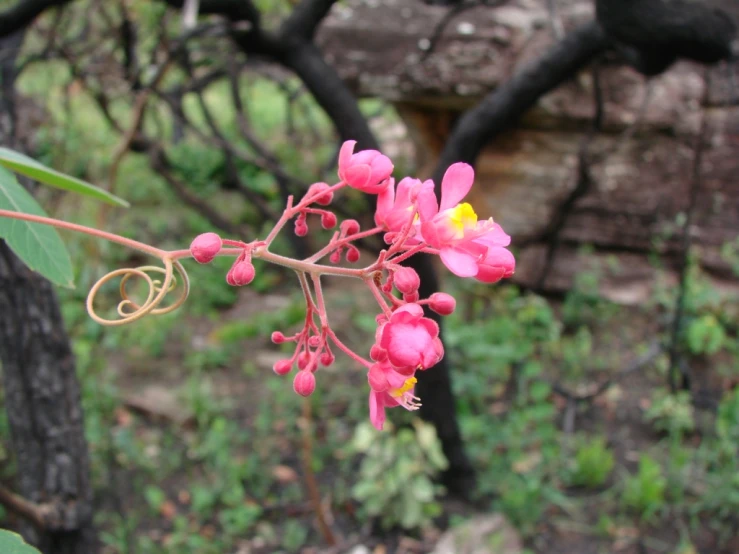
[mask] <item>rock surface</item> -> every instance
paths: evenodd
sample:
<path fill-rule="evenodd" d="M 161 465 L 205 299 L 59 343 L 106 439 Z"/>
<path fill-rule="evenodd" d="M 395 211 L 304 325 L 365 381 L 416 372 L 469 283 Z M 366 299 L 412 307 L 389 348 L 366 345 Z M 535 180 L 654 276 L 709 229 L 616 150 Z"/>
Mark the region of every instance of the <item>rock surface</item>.
<path fill-rule="evenodd" d="M 603 130 L 588 142 L 593 185 L 576 203 L 561 232 L 561 245 L 543 287 L 552 290 L 568 290 L 578 272 L 587 267 L 602 270 L 604 291 L 620 301 L 638 303 L 648 297 L 656 272 L 647 255 L 656 252 L 667 269 L 675 265 L 680 243 L 680 222 L 687 207 L 697 132 L 702 114 L 707 118 L 707 140 L 692 234 L 703 266 L 717 279 L 731 279 L 729 265 L 721 256 L 721 246 L 739 235 L 739 105 L 733 101 L 727 65 L 707 69 L 682 61 L 648 83 L 640 74 L 606 59 L 600 71 L 604 102 Z M 449 8 L 402 0 L 352 0 L 337 6 L 320 30 L 319 41 L 331 62 L 359 96 L 378 96 L 394 103 L 416 148 L 416 164 L 419 175 L 428 177 L 458 115 L 509 78 L 523 64 L 544 52 L 555 40 L 544 0 L 512 0 L 497 8 L 480 6 L 466 10 L 449 21 L 436 41 L 432 37 Z M 490 143 L 477 161 L 478 183 L 472 201 L 481 217 L 493 216 L 513 237 L 513 245 L 519 245 L 516 279 L 524 285 L 535 285 L 541 276 L 547 249 L 541 238 L 577 182 L 578 155 L 595 111 L 592 73 L 587 69 L 572 81 L 541 98 L 515 127 Z M 558 13 L 565 31 L 594 17 L 590 0 L 558 0 Z M 594 245 L 594 253 L 577 254 L 584 244 Z M 710 86 L 706 106 L 701 106 L 705 86 Z M 739 63 L 732 69 L 739 76 Z"/>
<path fill-rule="evenodd" d="M 524 550 L 519 534 L 511 524 L 500 514 L 490 514 L 475 517 L 461 525 L 451 528 L 443 534 L 432 553 L 433 554 L 519 554 Z"/>

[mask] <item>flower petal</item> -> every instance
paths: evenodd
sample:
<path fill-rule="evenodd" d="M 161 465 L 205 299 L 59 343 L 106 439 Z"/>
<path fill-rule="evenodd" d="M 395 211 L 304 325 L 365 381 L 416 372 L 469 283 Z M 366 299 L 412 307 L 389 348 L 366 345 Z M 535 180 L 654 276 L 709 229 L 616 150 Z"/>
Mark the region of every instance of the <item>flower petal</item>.
<path fill-rule="evenodd" d="M 370 420 L 373 426 L 379 430 L 382 430 L 385 422 L 385 412 L 383 398 L 384 393 L 378 393 L 371 390 L 369 397 Z"/>
<path fill-rule="evenodd" d="M 371 175 L 371 169 L 369 165 L 363 164 L 352 165 L 344 170 L 344 180 L 348 183 L 350 187 L 362 190 L 368 185 Z"/>
<path fill-rule="evenodd" d="M 445 266 L 453 273 L 460 277 L 474 277 L 478 272 L 478 267 L 477 258 L 469 253 L 455 248 L 442 248 L 440 251 L 440 257 Z"/>
<path fill-rule="evenodd" d="M 382 226 L 386 225 L 386 218 L 392 209 L 395 202 L 395 190 L 394 183 L 391 179 L 387 187 L 378 195 L 375 215 L 374 219 L 376 226 Z M 397 186 L 400 190 L 400 185 Z"/>
<path fill-rule="evenodd" d="M 442 180 L 441 189 L 441 203 L 439 209 L 441 211 L 454 207 L 467 195 L 474 181 L 474 169 L 468 164 L 459 162 L 451 165 L 446 171 Z"/>
<path fill-rule="evenodd" d="M 352 140 L 348 140 L 343 143 L 339 153 L 338 160 L 339 175 L 343 180 L 342 174 L 347 167 L 350 162 L 356 143 L 356 141 Z"/>
<path fill-rule="evenodd" d="M 418 195 L 417 204 L 419 215 L 422 222 L 430 221 L 438 212 L 439 210 L 437 199 L 434 190 L 429 187 L 423 187 Z"/>

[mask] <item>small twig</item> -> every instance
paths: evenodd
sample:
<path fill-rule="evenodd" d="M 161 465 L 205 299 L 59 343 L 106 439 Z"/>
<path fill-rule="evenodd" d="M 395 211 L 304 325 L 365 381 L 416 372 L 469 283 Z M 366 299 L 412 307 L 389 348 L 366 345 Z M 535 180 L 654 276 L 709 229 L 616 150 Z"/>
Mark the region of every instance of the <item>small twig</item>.
<path fill-rule="evenodd" d="M 590 190 L 593 180 L 590 167 L 591 163 L 590 147 L 595 136 L 602 127 L 604 113 L 603 98 L 599 67 L 596 63 L 592 69 L 594 103 L 595 109 L 592 123 L 588 131 L 583 137 L 580 144 L 578 156 L 577 179 L 575 187 L 564 200 L 556 211 L 553 218 L 544 234 L 548 239 L 548 245 L 545 262 L 536 285 L 537 289 L 542 289 L 553 266 L 560 239 L 560 235 L 577 201 Z"/>
<path fill-rule="evenodd" d="M 40 530 L 44 530 L 46 527 L 44 506 L 33 503 L 18 495 L 1 485 L 0 486 L 0 505 L 4 506 L 7 510 L 20 516 L 27 520 L 35 527 Z"/>
<path fill-rule="evenodd" d="M 709 74 L 707 69 L 704 74 L 704 87 L 703 96 L 700 107 L 700 120 L 698 132 L 695 140 L 694 153 L 688 204 L 681 239 L 681 250 L 679 262 L 679 282 L 674 315 L 672 324 L 669 351 L 669 371 L 668 376 L 670 389 L 673 393 L 677 391 L 677 373 L 681 372 L 682 377 L 681 389 L 688 390 L 690 386 L 689 376 L 680 363 L 680 352 L 679 343 L 682 320 L 684 313 L 687 282 L 689 252 L 692 244 L 691 230 L 696 208 L 698 192 L 701 186 L 701 168 L 707 128 L 707 119 L 704 107 L 708 98 L 710 89 Z"/>
<path fill-rule="evenodd" d="M 556 0 L 547 0 L 550 22 L 553 34 L 556 40 L 561 40 L 564 36 L 564 28 L 562 22 L 557 13 L 556 4 Z"/>
<path fill-rule="evenodd" d="M 303 419 L 302 432 L 302 458 L 305 483 L 312 506 L 317 518 L 320 531 L 326 543 L 331 546 L 335 545 L 337 541 L 326 520 L 321 501 L 320 493 L 314 472 L 312 466 L 312 460 L 313 456 L 312 451 L 312 419 L 311 402 L 308 397 L 303 401 L 302 414 Z"/>
<path fill-rule="evenodd" d="M 648 365 L 663 352 L 663 348 L 659 341 L 654 341 L 650 346 L 649 350 L 642 356 L 637 358 L 628 365 L 615 376 L 607 379 L 597 386 L 594 391 L 583 395 L 578 395 L 565 388 L 558 383 L 549 383 L 552 387 L 552 391 L 568 400 L 576 403 L 590 401 L 603 393 L 613 384 L 622 378 L 629 374 L 640 370 Z"/>

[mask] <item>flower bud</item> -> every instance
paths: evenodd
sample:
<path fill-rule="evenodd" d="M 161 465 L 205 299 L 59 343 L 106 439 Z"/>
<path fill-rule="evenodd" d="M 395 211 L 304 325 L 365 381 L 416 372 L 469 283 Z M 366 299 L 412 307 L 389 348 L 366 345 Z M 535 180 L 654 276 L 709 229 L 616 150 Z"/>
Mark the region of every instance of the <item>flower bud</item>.
<path fill-rule="evenodd" d="M 395 271 L 393 280 L 396 288 L 403 294 L 411 294 L 416 292 L 420 285 L 420 279 L 416 271 L 409 267 L 402 267 Z"/>
<path fill-rule="evenodd" d="M 324 229 L 330 229 L 336 226 L 337 222 L 337 217 L 331 212 L 326 211 L 321 216 L 321 224 Z"/>
<path fill-rule="evenodd" d="M 413 291 L 415 292 L 403 294 L 403 300 L 408 303 L 413 303 L 418 302 L 418 301 L 420 297 L 418 291 Z"/>
<path fill-rule="evenodd" d="M 320 182 L 314 184 L 309 187 L 307 195 L 311 195 L 330 188 L 327 183 Z M 321 205 L 328 205 L 332 202 L 333 196 L 333 192 L 328 192 L 322 195 L 315 198 L 315 202 Z"/>
<path fill-rule="evenodd" d="M 360 229 L 359 223 L 355 220 L 351 219 L 347 219 L 340 224 L 340 229 L 345 236 L 349 236 L 358 233 Z"/>
<path fill-rule="evenodd" d="M 296 393 L 302 396 L 306 397 L 312 394 L 315 390 L 316 382 L 314 374 L 310 371 L 303 370 L 297 373 L 294 379 L 293 386 Z"/>
<path fill-rule="evenodd" d="M 226 278 L 227 284 L 234 286 L 243 286 L 252 282 L 255 276 L 255 268 L 251 263 L 245 260 L 243 260 L 235 263 L 229 271 Z"/>
<path fill-rule="evenodd" d="M 276 362 L 273 366 L 273 371 L 278 375 L 285 375 L 289 373 L 292 369 L 292 364 L 291 360 L 287 359 L 283 359 Z"/>
<path fill-rule="evenodd" d="M 310 355 L 307 351 L 303 351 L 298 355 L 297 360 L 298 368 L 301 370 L 305 370 L 310 362 Z"/>
<path fill-rule="evenodd" d="M 347 261 L 351 263 L 357 262 L 360 258 L 360 253 L 358 249 L 352 245 L 349 245 L 347 250 L 346 257 Z"/>
<path fill-rule="evenodd" d="M 341 249 L 336 249 L 329 257 L 329 261 L 334 264 L 336 264 L 340 263 L 341 259 Z"/>
<path fill-rule="evenodd" d="M 449 294 L 441 292 L 433 293 L 429 298 L 429 307 L 435 312 L 441 315 L 449 315 L 454 312 L 456 305 L 456 300 Z"/>
<path fill-rule="evenodd" d="M 320 361 L 323 366 L 327 367 L 331 365 L 335 361 L 335 357 L 332 353 L 328 351 L 324 351 L 321 355 L 320 357 Z"/>
<path fill-rule="evenodd" d="M 285 343 L 286 339 L 283 333 L 279 331 L 276 331 L 271 334 L 271 339 L 274 344 L 280 344 Z"/>
<path fill-rule="evenodd" d="M 313 348 L 314 348 L 318 347 L 321 342 L 321 338 L 319 336 L 313 335 L 308 340 L 308 345 Z"/>
<path fill-rule="evenodd" d="M 302 237 L 306 236 L 308 233 L 308 227 L 304 220 L 296 220 L 295 225 L 294 231 L 297 236 Z"/>
<path fill-rule="evenodd" d="M 194 259 L 199 263 L 206 264 L 212 261 L 216 256 L 222 247 L 222 239 L 215 233 L 209 232 L 198 235 L 192 242 L 190 246 L 190 251 Z"/>

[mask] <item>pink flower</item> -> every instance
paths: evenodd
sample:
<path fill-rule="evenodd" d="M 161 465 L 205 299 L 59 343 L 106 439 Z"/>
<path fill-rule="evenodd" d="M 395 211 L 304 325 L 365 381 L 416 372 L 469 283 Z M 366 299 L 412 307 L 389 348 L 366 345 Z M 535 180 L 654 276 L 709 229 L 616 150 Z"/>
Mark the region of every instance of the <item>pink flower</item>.
<path fill-rule="evenodd" d="M 386 361 L 372 365 L 368 372 L 368 379 L 371 389 L 369 398 L 370 412 L 370 420 L 377 429 L 382 430 L 385 419 L 385 408 L 400 406 L 410 411 L 416 411 L 420 406 L 419 400 L 414 394 L 414 388 L 417 381 L 413 374 L 407 375 L 396 370 Z"/>
<path fill-rule="evenodd" d="M 422 190 L 429 190 L 433 192 L 434 185 L 432 181 L 428 180 L 422 183 L 420 180 L 407 177 L 399 182 L 396 189 L 391 182 L 378 196 L 376 212 L 374 217 L 376 225 L 390 232 L 399 232 L 408 223 L 413 211 L 415 200 Z"/>
<path fill-rule="evenodd" d="M 339 178 L 351 187 L 370 194 L 377 194 L 383 191 L 388 184 L 388 179 L 391 175 L 394 167 L 390 159 L 376 150 L 366 150 L 353 154 L 356 141 L 345 141 L 340 150 L 338 164 L 338 172 Z"/>
<path fill-rule="evenodd" d="M 397 309 L 380 331 L 379 346 L 387 351 L 390 363 L 397 369 L 426 369 L 436 364 L 443 356 L 444 352 L 442 343 L 438 337 L 439 331 L 438 326 L 433 320 L 423 317 L 423 309 L 418 304 L 410 303 Z"/>
<path fill-rule="evenodd" d="M 494 282 L 503 277 L 511 276 L 515 268 L 515 261 L 511 253 L 504 248 L 510 244 L 510 238 L 492 218 L 479 222 L 471 204 L 458 202 L 468 194 L 474 179 L 474 170 L 468 164 L 456 163 L 449 167 L 442 180 L 442 201 L 437 207 L 437 200 L 433 191 L 424 190 L 419 193 L 418 204 L 423 239 L 432 247 L 439 249 L 441 260 L 450 271 L 461 277 L 474 277 L 483 282 Z"/>

